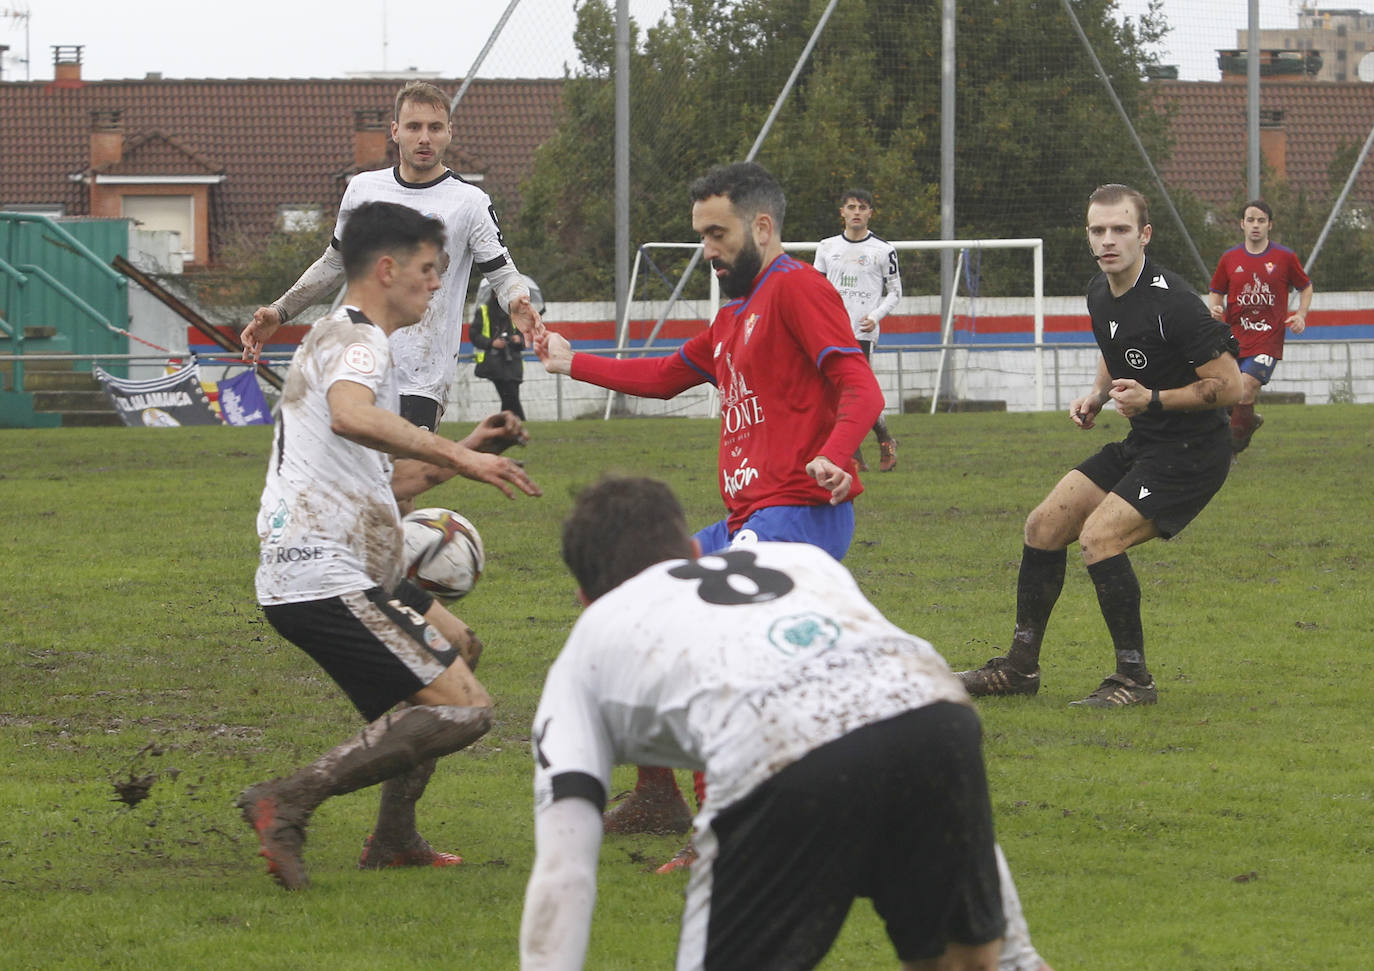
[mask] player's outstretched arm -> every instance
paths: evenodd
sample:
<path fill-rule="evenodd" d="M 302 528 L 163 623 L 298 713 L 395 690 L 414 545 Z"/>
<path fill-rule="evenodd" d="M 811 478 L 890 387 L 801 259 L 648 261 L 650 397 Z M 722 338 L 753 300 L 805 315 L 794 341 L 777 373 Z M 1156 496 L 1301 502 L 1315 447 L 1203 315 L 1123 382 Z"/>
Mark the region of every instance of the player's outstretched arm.
<path fill-rule="evenodd" d="M 240 341 L 244 347 L 243 360 L 257 362 L 264 345 L 282 324 L 342 284 L 345 278 L 341 253 L 330 244 L 321 256 L 308 268 L 288 291 L 271 304 L 256 311 L 252 320 L 240 334 Z"/>
<path fill-rule="evenodd" d="M 535 814 L 536 857 L 527 888 L 520 932 L 521 971 L 578 971 L 584 965 L 596 892 L 596 871 L 602 832 L 602 814 L 591 801 L 577 797 L 561 798 Z"/>
<path fill-rule="evenodd" d="M 398 415 L 376 405 L 372 390 L 353 381 L 339 380 L 329 387 L 327 397 L 331 414 L 331 428 L 334 433 L 362 445 L 393 455 L 399 460 L 418 460 L 404 463 L 398 461 L 393 476 L 393 492 L 399 500 L 412 498 L 432 485 L 456 475 L 493 485 L 509 498 L 514 498 L 512 487 L 532 496 L 542 495 L 541 491 L 529 478 L 519 463 L 494 455 L 479 453 L 413 425 Z M 435 466 L 435 470 L 425 469 L 425 465 Z"/>

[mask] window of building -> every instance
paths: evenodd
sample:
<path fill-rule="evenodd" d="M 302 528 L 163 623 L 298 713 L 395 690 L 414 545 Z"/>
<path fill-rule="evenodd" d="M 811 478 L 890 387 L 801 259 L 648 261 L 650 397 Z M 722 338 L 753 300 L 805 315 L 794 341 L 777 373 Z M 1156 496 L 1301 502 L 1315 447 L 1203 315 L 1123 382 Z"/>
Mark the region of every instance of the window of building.
<path fill-rule="evenodd" d="M 126 195 L 121 196 L 122 215 L 135 221 L 142 229 L 156 231 L 174 231 L 180 233 L 180 243 L 183 259 L 195 261 L 194 198 L 189 195 Z"/>
<path fill-rule="evenodd" d="M 317 204 L 285 204 L 278 207 L 278 224 L 283 231 L 288 233 L 313 231 L 319 228 L 322 220 L 321 207 Z"/>

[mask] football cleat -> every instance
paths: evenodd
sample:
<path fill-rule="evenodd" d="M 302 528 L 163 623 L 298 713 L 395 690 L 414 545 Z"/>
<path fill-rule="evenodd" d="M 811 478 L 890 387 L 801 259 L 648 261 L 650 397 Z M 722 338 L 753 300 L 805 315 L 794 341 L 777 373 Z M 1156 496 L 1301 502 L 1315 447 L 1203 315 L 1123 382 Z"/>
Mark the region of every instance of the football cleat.
<path fill-rule="evenodd" d="M 1029 674 L 1018 671 L 1004 655 L 990 659 L 983 667 L 974 670 L 955 672 L 969 694 L 975 697 L 1011 695 L 1033 695 L 1037 693 L 1040 683 L 1040 670 L 1038 666 Z"/>
<path fill-rule="evenodd" d="M 244 820 L 257 832 L 260 844 L 259 855 L 266 860 L 269 873 L 283 888 L 290 890 L 306 889 L 309 882 L 304 868 L 303 847 L 305 840 L 305 826 L 309 813 L 297 807 L 292 807 L 275 788 L 273 782 L 264 782 L 247 789 L 235 800 Z"/>
<path fill-rule="evenodd" d="M 891 471 L 896 467 L 897 461 L 897 443 L 895 439 L 880 443 L 880 471 L 886 472 Z"/>
<path fill-rule="evenodd" d="M 668 861 L 654 870 L 656 874 L 663 875 L 671 873 L 681 869 L 689 869 L 699 856 L 693 844 L 689 842 Z"/>
<path fill-rule="evenodd" d="M 1113 673 L 1105 678 L 1099 687 L 1084 699 L 1070 703 L 1071 706 L 1110 708 L 1142 704 L 1153 704 L 1157 702 L 1157 690 L 1153 678 L 1146 684 L 1141 684 L 1124 675 Z"/>

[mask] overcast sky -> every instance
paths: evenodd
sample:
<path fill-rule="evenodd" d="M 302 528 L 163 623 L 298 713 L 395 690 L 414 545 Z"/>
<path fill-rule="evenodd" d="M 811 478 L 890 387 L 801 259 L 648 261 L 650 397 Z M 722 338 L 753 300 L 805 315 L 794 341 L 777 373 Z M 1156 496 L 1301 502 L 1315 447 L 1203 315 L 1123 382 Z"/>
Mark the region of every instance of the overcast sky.
<path fill-rule="evenodd" d="M 83 76 L 87 79 L 141 78 L 153 71 L 169 78 L 343 77 L 352 72 L 397 71 L 414 68 L 448 77 L 465 76 L 510 0 L 455 0 L 425 5 L 423 13 L 397 0 L 235 0 L 211 3 L 177 0 L 0 0 L 0 44 L 10 45 L 3 71 L 4 80 L 52 79 L 52 45 L 83 45 Z M 522 0 L 477 76 L 558 77 L 572 59 L 573 0 Z M 1236 29 L 1245 27 L 1247 0 L 1165 0 L 1165 12 L 1174 28 L 1163 61 L 1180 65 L 1184 79 L 1217 80 L 1215 49 L 1236 46 Z M 1261 27 L 1295 26 L 1298 0 L 1260 0 Z M 631 0 L 631 14 L 642 23 L 654 23 L 668 6 L 668 0 Z M 1117 0 L 1124 14 L 1142 13 L 1149 0 Z M 25 22 L 11 15 L 26 8 L 31 65 L 24 66 Z"/>

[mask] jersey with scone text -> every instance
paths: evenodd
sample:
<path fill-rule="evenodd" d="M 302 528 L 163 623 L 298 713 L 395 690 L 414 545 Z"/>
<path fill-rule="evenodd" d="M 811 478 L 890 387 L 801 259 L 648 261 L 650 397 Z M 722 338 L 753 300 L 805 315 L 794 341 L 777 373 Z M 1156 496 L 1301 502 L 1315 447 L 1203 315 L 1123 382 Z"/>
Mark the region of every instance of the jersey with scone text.
<path fill-rule="evenodd" d="M 1289 290 L 1306 290 L 1312 283 L 1293 250 L 1270 243 L 1262 253 L 1252 254 L 1242 245 L 1227 251 L 1220 260 L 1210 284 L 1211 291 L 1226 296 L 1225 319 L 1239 343 L 1239 353 L 1242 358 L 1265 354 L 1281 360 L 1285 337 L 1285 323 L 1289 310 Z"/>

